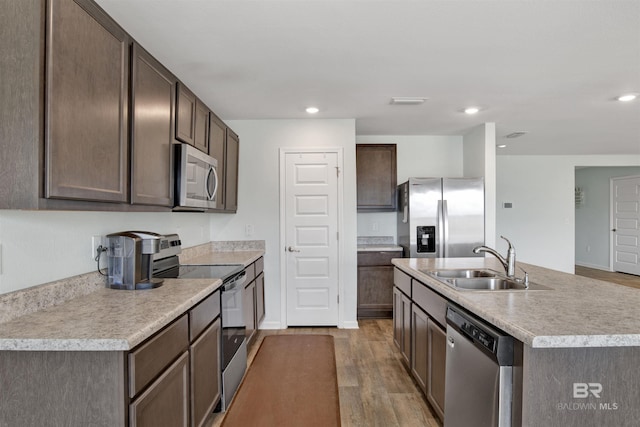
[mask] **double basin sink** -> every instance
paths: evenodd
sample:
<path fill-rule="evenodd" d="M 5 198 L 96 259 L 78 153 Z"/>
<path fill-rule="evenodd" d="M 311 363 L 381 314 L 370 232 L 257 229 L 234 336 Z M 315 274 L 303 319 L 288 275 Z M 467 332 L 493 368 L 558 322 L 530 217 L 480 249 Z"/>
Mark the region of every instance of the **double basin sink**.
<path fill-rule="evenodd" d="M 462 291 L 514 291 L 537 290 L 548 290 L 550 288 L 534 283 L 529 283 L 527 287 L 521 280 L 507 277 L 491 269 L 442 269 L 440 270 L 419 270 L 424 273 L 449 286 Z"/>

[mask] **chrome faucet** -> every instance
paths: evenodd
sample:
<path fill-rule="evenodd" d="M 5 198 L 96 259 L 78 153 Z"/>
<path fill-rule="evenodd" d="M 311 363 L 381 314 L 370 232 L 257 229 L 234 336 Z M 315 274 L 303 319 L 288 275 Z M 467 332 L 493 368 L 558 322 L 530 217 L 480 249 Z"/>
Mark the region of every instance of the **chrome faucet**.
<path fill-rule="evenodd" d="M 476 254 L 483 252 L 487 252 L 493 255 L 500 261 L 504 268 L 506 273 L 509 278 L 515 278 L 515 271 L 516 255 L 515 248 L 508 239 L 503 236 L 499 236 L 507 242 L 509 246 L 506 259 L 495 250 L 489 247 L 485 246 L 479 246 L 474 248 L 473 251 Z"/>

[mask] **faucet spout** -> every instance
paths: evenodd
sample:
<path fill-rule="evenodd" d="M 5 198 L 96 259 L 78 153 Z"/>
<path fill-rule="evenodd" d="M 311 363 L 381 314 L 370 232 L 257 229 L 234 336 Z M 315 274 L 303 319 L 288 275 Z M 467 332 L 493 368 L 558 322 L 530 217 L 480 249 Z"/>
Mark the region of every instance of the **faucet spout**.
<path fill-rule="evenodd" d="M 496 250 L 489 247 L 483 245 L 474 248 L 473 252 L 477 254 L 483 252 L 489 253 L 494 256 L 500 261 L 503 266 L 508 277 L 512 278 L 515 277 L 515 267 L 516 255 L 515 248 L 508 239 L 503 236 L 501 236 L 509 245 L 506 258 L 499 254 Z"/>

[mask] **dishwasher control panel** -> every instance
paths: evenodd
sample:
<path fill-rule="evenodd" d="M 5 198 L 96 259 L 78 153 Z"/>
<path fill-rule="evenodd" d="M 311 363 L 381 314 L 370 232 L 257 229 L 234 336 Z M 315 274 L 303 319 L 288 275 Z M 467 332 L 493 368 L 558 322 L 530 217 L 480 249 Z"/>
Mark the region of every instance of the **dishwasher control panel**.
<path fill-rule="evenodd" d="M 474 325 L 464 321 L 460 328 L 469 336 L 492 352 L 495 350 L 495 338 Z"/>
<path fill-rule="evenodd" d="M 498 329 L 458 307 L 449 305 L 447 309 L 446 320 L 447 318 L 447 328 L 452 327 L 457 330 L 477 347 L 493 358 L 502 366 L 510 366 L 513 362 L 513 337 Z"/>

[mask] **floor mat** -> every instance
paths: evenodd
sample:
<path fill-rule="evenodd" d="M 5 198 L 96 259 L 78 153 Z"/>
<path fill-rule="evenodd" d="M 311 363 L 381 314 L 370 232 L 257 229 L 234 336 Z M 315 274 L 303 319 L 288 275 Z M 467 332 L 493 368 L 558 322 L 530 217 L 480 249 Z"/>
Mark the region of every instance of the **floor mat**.
<path fill-rule="evenodd" d="M 327 427 L 340 426 L 340 415 L 335 356 L 333 336 L 328 335 L 274 335 L 265 337 L 222 423 L 223 427 L 317 426 Z"/>

